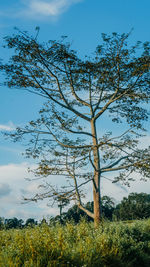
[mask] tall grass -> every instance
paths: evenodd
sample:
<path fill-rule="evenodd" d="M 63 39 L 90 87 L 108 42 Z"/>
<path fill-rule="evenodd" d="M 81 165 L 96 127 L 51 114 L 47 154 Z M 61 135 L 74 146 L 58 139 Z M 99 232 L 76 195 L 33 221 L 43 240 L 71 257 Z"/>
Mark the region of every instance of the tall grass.
<path fill-rule="evenodd" d="M 66 267 L 69 266 L 90 266 L 88 267 L 97 266 L 129 267 L 134 266 L 138 267 L 150 266 L 150 220 L 146 220 L 144 221 L 138 221 L 131 224 L 117 223 L 103 223 L 98 229 L 94 229 L 93 223 L 88 223 L 82 220 L 77 226 L 72 223 L 68 223 L 64 226 L 58 224 L 50 226 L 46 225 L 38 226 L 34 228 L 28 228 L 20 230 L 4 230 L 0 231 L 0 266 L 12 266 L 19 267 L 23 266 L 27 267 L 62 266 Z"/>

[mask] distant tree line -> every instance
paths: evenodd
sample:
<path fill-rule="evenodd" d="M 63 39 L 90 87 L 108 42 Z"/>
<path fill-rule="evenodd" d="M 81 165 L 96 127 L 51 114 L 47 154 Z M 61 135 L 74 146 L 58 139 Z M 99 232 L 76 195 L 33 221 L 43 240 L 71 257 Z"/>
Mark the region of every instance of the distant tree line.
<path fill-rule="evenodd" d="M 108 196 L 103 196 L 101 200 L 102 201 L 101 206 L 102 204 L 102 216 L 104 220 L 108 220 L 112 221 L 117 220 L 132 220 L 145 219 L 150 217 L 150 194 L 142 193 L 130 193 L 128 197 L 124 197 L 122 201 L 119 204 L 115 205 L 115 203 L 113 199 Z M 64 223 L 71 220 L 75 222 L 76 223 L 78 223 L 82 217 L 86 218 L 88 222 L 93 220 L 88 216 L 81 210 L 79 209 L 77 205 L 72 206 L 67 212 L 61 213 L 55 217 L 51 218 L 50 222 L 59 222 Z M 88 202 L 85 206 L 88 210 L 93 211 L 93 202 Z"/>
<path fill-rule="evenodd" d="M 150 194 L 142 193 L 131 193 L 128 197 L 124 197 L 122 201 L 119 204 L 115 205 L 114 200 L 108 196 L 102 196 L 102 209 L 103 219 L 112 221 L 115 220 L 132 220 L 145 219 L 150 217 Z M 83 211 L 78 208 L 78 205 L 75 205 L 66 212 L 62 212 L 62 210 L 68 203 L 60 202 L 58 206 L 59 206 L 60 210 L 60 214 L 54 217 L 50 218 L 48 223 L 44 218 L 39 224 L 34 218 L 28 218 L 25 223 L 22 219 L 13 218 L 7 219 L 0 217 L 0 229 L 9 229 L 14 228 L 14 229 L 27 227 L 29 226 L 31 227 L 45 223 L 53 224 L 58 222 L 64 225 L 68 221 L 72 221 L 75 223 L 79 222 L 81 218 L 85 218 L 88 221 L 92 221 L 91 217 L 87 216 Z M 92 212 L 93 210 L 93 202 L 89 202 L 84 206 Z"/>
<path fill-rule="evenodd" d="M 2 217 L 0 217 L 0 229 L 10 229 L 14 228 L 15 229 L 20 228 L 20 229 L 25 227 L 37 225 L 38 223 L 35 219 L 31 218 L 28 218 L 24 224 L 24 221 L 21 219 L 17 219 L 16 217 L 8 219 L 6 219 Z"/>

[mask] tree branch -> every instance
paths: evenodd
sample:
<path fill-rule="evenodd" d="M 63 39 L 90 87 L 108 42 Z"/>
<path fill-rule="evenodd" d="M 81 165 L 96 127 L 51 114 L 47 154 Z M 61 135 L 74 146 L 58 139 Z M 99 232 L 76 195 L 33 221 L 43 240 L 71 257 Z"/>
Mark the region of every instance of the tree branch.
<path fill-rule="evenodd" d="M 70 80 L 68 76 L 69 75 L 67 75 L 69 83 L 70 83 L 71 91 L 76 100 L 78 101 L 83 105 L 90 107 L 90 104 L 85 101 L 79 97 L 76 93 L 74 88 L 72 76 L 70 68 L 69 67 L 70 73 L 69 71 L 70 78 Z"/>
<path fill-rule="evenodd" d="M 95 120 L 101 116 L 110 105 L 114 102 L 118 100 L 128 93 L 136 84 L 138 80 L 141 76 L 142 75 L 139 75 L 136 80 L 134 84 L 129 88 L 126 89 L 126 91 L 125 89 L 123 93 L 116 97 L 116 96 L 119 91 L 119 90 L 118 86 L 115 92 L 110 99 L 102 109 L 98 112 L 94 118 Z"/>
<path fill-rule="evenodd" d="M 60 95 L 64 102 L 68 108 L 70 110 L 79 116 L 83 118 L 83 115 L 84 117 L 84 119 L 88 121 L 90 121 L 90 119 L 88 117 L 82 114 L 70 106 L 70 105 L 66 99 L 61 89 L 60 83 L 58 77 L 51 71 L 47 65 L 47 63 L 46 65 L 43 58 L 40 53 L 40 57 L 42 60 L 43 65 L 45 66 L 50 73 L 51 76 L 55 78 L 58 88 Z M 84 102 L 84 106 L 85 104 L 86 103 L 86 105 L 90 105 L 87 103 L 83 101 Z M 82 99 L 78 98 L 78 101 Z M 67 76 L 67 73 L 66 74 Z"/>
<path fill-rule="evenodd" d="M 89 182 L 90 180 L 87 181 L 83 183 L 78 186 L 76 178 L 75 173 L 72 174 L 68 168 L 67 163 L 67 156 L 66 158 L 66 167 L 67 169 L 74 181 L 75 189 L 78 203 L 78 207 L 82 210 L 90 217 L 94 219 L 94 214 L 85 208 L 84 208 L 82 204 L 80 195 L 79 190 L 78 190 L 80 186 L 85 184 Z"/>
<path fill-rule="evenodd" d="M 104 89 L 104 85 L 102 89 L 101 89 L 99 98 L 97 103 L 93 111 L 94 113 L 94 115 L 99 106 L 101 101 L 102 96 Z"/>
<path fill-rule="evenodd" d="M 82 131 L 76 131 L 69 129 L 64 126 L 63 125 L 63 129 L 68 132 L 78 134 L 82 134 L 87 135 L 91 137 L 92 137 L 94 136 L 90 133 Z"/>
<path fill-rule="evenodd" d="M 78 204 L 78 207 L 82 210 L 90 217 L 94 219 L 94 213 L 91 212 L 85 208 L 84 208 L 82 204 Z"/>
<path fill-rule="evenodd" d="M 78 116 L 86 120 L 86 121 L 90 121 L 90 118 L 89 118 L 83 114 L 74 109 L 73 108 L 62 103 L 57 100 L 50 95 L 45 88 L 43 88 L 36 78 L 28 68 L 28 67 L 24 65 L 24 68 L 26 68 L 26 70 L 30 73 L 32 77 L 36 82 L 38 86 L 48 97 L 50 99 L 57 104 L 62 107 L 71 111 L 77 115 Z"/>
<path fill-rule="evenodd" d="M 101 172 L 106 171 L 104 170 L 108 169 L 112 168 L 118 164 L 119 164 L 119 162 L 129 157 L 127 156 L 123 156 L 125 157 L 122 157 L 115 162 L 108 166 L 104 168 L 101 168 Z"/>
<path fill-rule="evenodd" d="M 93 145 L 89 145 L 77 146 L 65 144 L 63 143 L 59 140 L 58 139 L 52 132 L 49 128 L 48 128 L 54 138 L 58 144 L 62 146 L 63 147 L 76 149 L 91 148 L 92 146 Z"/>
<path fill-rule="evenodd" d="M 137 165 L 137 168 L 139 164 L 143 164 L 145 161 L 146 160 L 140 160 L 142 161 L 135 162 L 127 165 L 123 165 L 119 167 L 113 168 L 108 168 L 110 167 L 101 170 L 102 173 L 107 172 L 116 171 L 124 169 L 128 169 L 130 167 L 136 167 Z"/>
<path fill-rule="evenodd" d="M 109 106 L 111 104 L 115 101 L 117 100 L 115 99 L 114 101 L 114 99 L 117 94 L 119 90 L 118 87 L 115 92 L 110 99 L 100 111 L 95 115 L 94 120 L 98 119 L 100 115 L 101 116 Z"/>

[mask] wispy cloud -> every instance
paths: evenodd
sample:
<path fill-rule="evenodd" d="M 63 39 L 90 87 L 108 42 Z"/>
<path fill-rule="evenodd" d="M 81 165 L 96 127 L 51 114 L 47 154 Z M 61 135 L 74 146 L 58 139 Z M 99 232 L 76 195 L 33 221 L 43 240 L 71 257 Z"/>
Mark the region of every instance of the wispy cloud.
<path fill-rule="evenodd" d="M 35 15 L 53 16 L 57 16 L 65 12 L 70 6 L 79 2 L 81 2 L 81 0 L 61 0 L 45 1 L 35 0 L 31 0 L 29 4 L 29 8 L 28 11 Z"/>
<path fill-rule="evenodd" d="M 11 122 L 7 123 L 9 124 L 0 124 L 0 131 L 11 131 L 15 129 L 15 127 L 13 123 Z"/>
<path fill-rule="evenodd" d="M 11 17 L 26 17 L 34 19 L 47 18 L 58 18 L 58 16 L 67 11 L 71 6 L 80 2 L 85 1 L 83 0 L 19 0 L 18 2 L 18 6 L 12 4 L 12 5 L 9 9 L 0 11 L 0 14 L 3 15 L 7 16 L 11 14 Z"/>

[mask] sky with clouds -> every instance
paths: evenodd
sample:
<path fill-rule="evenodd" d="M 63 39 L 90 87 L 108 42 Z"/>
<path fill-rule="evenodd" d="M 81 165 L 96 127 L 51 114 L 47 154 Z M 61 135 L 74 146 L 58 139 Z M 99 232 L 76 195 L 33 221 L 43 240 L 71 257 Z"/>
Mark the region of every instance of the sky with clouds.
<path fill-rule="evenodd" d="M 72 44 L 72 47 L 78 51 L 81 56 L 92 53 L 101 40 L 101 33 L 120 32 L 118 33 L 128 32 L 134 27 L 130 40 L 132 43 L 138 40 L 145 41 L 150 40 L 150 35 L 149 31 L 150 25 L 150 19 L 149 15 L 150 5 L 150 0 L 125 0 L 104 0 L 97 0 L 12 0 L 0 1 L 0 36 L 1 40 L 0 51 L 0 59 L 8 60 L 10 54 L 2 48 L 3 40 L 2 38 L 15 32 L 14 27 L 18 27 L 22 30 L 26 30 L 33 34 L 36 26 L 40 26 L 40 31 L 39 40 L 44 41 L 58 39 L 63 35 L 67 35 Z M 46 201 L 35 203 L 21 204 L 23 195 L 38 190 L 39 181 L 30 182 L 23 178 L 29 177 L 27 171 L 27 167 L 32 166 L 34 163 L 24 159 L 22 155 L 24 148 L 21 144 L 11 143 L 0 134 L 0 215 L 9 218 L 14 216 L 25 219 L 31 217 L 38 219 L 58 213 L 57 207 L 48 207 Z M 38 96 L 32 95 L 23 91 L 13 90 L 0 86 L 0 131 L 4 130 L 9 131 L 18 125 L 22 125 L 32 119 L 35 119 L 42 104 L 42 100 Z M 104 180 L 102 186 L 102 193 L 112 196 L 117 200 L 121 200 L 123 196 L 127 196 L 129 192 L 133 191 L 150 193 L 150 183 L 143 183 L 138 181 L 132 184 L 130 189 L 110 184 L 109 180 Z M 150 130 L 147 139 L 142 142 L 149 143 L 150 139 Z"/>

